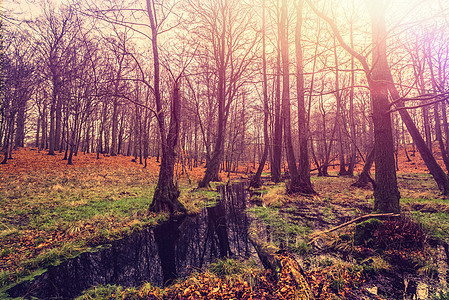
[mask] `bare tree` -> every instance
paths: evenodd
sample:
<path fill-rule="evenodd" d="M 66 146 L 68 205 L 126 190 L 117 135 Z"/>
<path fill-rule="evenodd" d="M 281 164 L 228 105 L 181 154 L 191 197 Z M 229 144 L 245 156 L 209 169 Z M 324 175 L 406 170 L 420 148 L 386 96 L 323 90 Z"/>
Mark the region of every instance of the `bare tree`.
<path fill-rule="evenodd" d="M 265 165 L 268 155 L 270 144 L 269 139 L 268 126 L 269 116 L 268 93 L 267 65 L 266 52 L 266 11 L 265 13 L 266 7 L 265 0 L 262 0 L 262 38 L 262 58 L 263 94 L 263 111 L 264 115 L 263 128 L 264 148 L 262 156 L 260 160 L 258 168 L 254 176 L 251 181 L 250 186 L 256 187 L 260 186 L 260 181 L 261 175 Z"/>
<path fill-rule="evenodd" d="M 310 0 L 306 0 L 309 5 L 318 16 L 322 18 L 330 25 L 333 32 L 342 47 L 357 59 L 361 63 L 367 78 L 370 89 L 370 94 L 373 112 L 374 134 L 374 145 L 376 172 L 376 185 L 374 191 L 375 202 L 374 207 L 374 211 L 387 212 L 399 212 L 400 208 L 399 203 L 400 195 L 397 184 L 394 155 L 394 147 L 390 115 L 389 110 L 390 105 L 388 97 L 388 84 L 390 71 L 387 60 L 386 49 L 386 42 L 387 34 L 385 22 L 386 1 L 381 1 L 367 0 L 368 10 L 371 16 L 372 28 L 372 43 L 373 47 L 372 54 L 372 65 L 370 67 L 365 57 L 354 50 L 344 41 L 336 25 L 332 20 L 317 9 Z"/>
<path fill-rule="evenodd" d="M 217 104 L 216 127 L 213 149 L 207 162 L 206 170 L 203 179 L 199 182 L 199 187 L 207 187 L 211 181 L 218 181 L 220 166 L 224 158 L 224 149 L 226 142 L 226 134 L 228 127 L 228 119 L 232 106 L 237 98 L 243 95 L 242 88 L 245 82 L 245 76 L 251 71 L 249 67 L 255 58 L 255 48 L 258 37 L 251 29 L 252 20 L 250 5 L 243 6 L 241 2 L 236 0 L 211 0 L 200 3 L 196 1 L 189 1 L 189 10 L 197 16 L 197 28 L 194 32 L 196 37 L 202 38 L 202 42 L 198 45 L 199 53 L 207 54 L 214 64 L 209 72 L 213 71 L 213 94 Z"/>
<path fill-rule="evenodd" d="M 310 165 L 308 149 L 308 138 L 309 128 L 306 116 L 305 99 L 304 73 L 303 58 L 303 52 L 301 40 L 302 36 L 303 8 L 304 4 L 304 0 L 299 0 L 296 4 L 296 15 L 297 19 L 296 30 L 296 82 L 297 86 L 298 108 L 299 144 L 299 184 L 297 188 L 301 193 L 314 194 L 315 192 L 312 186 L 310 178 Z"/>

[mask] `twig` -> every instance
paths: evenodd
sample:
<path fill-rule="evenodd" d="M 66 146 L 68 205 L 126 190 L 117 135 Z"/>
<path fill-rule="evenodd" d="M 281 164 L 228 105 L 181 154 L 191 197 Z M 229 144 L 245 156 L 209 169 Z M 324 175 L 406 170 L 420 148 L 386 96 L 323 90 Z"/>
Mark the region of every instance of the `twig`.
<path fill-rule="evenodd" d="M 363 221 L 367 219 L 373 218 L 394 217 L 399 217 L 400 215 L 401 214 L 387 213 L 383 213 L 381 214 L 369 214 L 358 217 L 352 220 L 342 224 L 330 229 L 314 233 L 311 234 L 312 238 L 312 240 L 309 244 L 313 243 L 316 238 L 323 234 L 326 234 L 334 231 L 349 225 L 353 223 L 357 223 Z"/>

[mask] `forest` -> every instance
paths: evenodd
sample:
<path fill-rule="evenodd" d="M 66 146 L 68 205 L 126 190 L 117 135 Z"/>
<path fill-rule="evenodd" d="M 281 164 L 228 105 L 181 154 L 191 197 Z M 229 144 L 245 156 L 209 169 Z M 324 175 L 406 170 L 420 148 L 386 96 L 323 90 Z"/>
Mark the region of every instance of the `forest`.
<path fill-rule="evenodd" d="M 449 3 L 443 0 L 145 0 L 5 0 L 2 4 L 1 24 L 0 131 L 0 298 L 37 299 L 449 299 L 447 283 L 449 254 L 449 131 L 447 106 L 449 99 Z"/>

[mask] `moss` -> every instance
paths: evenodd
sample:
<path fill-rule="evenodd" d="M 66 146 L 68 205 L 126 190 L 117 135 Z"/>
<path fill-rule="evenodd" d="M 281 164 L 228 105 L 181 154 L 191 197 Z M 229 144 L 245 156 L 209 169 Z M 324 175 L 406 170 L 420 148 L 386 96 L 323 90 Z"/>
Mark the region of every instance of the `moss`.
<path fill-rule="evenodd" d="M 372 219 L 367 220 L 356 225 L 354 235 L 354 244 L 357 245 L 373 246 L 373 243 L 374 233 L 379 227 L 382 223 L 383 222 L 379 220 L 374 218 L 370 218 Z"/>
<path fill-rule="evenodd" d="M 379 256 L 375 256 L 367 258 L 360 263 L 362 267 L 364 272 L 370 274 L 376 274 L 380 272 L 385 271 L 391 270 L 391 264 L 389 263 L 381 257 Z"/>

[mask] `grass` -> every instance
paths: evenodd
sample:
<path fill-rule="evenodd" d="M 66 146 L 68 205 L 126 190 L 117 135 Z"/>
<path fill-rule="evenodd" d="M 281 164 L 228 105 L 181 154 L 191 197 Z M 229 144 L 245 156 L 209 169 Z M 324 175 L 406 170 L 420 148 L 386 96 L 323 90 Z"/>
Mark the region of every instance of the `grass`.
<path fill-rule="evenodd" d="M 147 169 L 136 163 L 131 162 L 131 158 L 122 156 L 95 158 L 95 154 L 79 155 L 73 166 L 68 166 L 62 159 L 62 153 L 51 156 L 24 148 L 14 152 L 14 159 L 9 161 L 7 165 L 0 165 L 0 289 L 40 272 L 51 265 L 56 265 L 66 259 L 87 251 L 95 251 L 97 246 L 105 244 L 148 226 L 153 226 L 166 219 L 167 215 L 150 213 L 148 209 L 153 197 L 159 169 L 159 164 L 155 158 L 149 159 Z M 219 193 L 215 192 L 215 182 L 210 189 L 193 190 L 193 186 L 181 175 L 177 178 L 181 194 L 180 200 L 191 214 L 197 213 L 203 208 L 216 202 Z M 190 173 L 196 180 L 203 174 L 203 169 L 199 168 Z"/>
<path fill-rule="evenodd" d="M 372 274 L 373 273 L 377 273 L 391 270 L 392 267 L 390 263 L 389 263 L 380 256 L 376 255 L 377 256 L 374 256 L 364 260 L 360 263 L 363 268 L 364 272 Z"/>
<path fill-rule="evenodd" d="M 304 242 L 305 235 L 311 231 L 309 227 L 301 224 L 296 224 L 289 221 L 285 214 L 284 214 L 276 207 L 255 207 L 247 210 L 252 213 L 260 220 L 264 223 L 271 235 L 272 242 L 277 246 L 286 246 L 292 250 L 299 252 L 306 252 L 308 249 L 307 243 Z"/>
<path fill-rule="evenodd" d="M 156 163 L 151 161 L 147 169 L 130 162 L 130 158 L 116 157 L 88 163 L 54 168 L 53 163 L 36 167 L 24 166 L 20 172 L 3 172 L 4 166 L 0 166 L 0 255 L 0 287 L 41 274 L 48 267 L 86 251 L 95 251 L 97 245 L 105 244 L 141 228 L 156 224 L 165 217 L 148 213 L 148 207 L 151 202 L 157 177 Z M 272 241 L 276 244 L 300 254 L 307 253 L 310 247 L 304 238 L 312 230 L 303 224 L 302 216 L 298 219 L 300 212 L 305 206 L 322 212 L 319 216 L 335 223 L 341 223 L 341 215 L 347 210 L 347 217 L 354 217 L 364 213 L 372 207 L 372 191 L 349 187 L 354 178 L 312 177 L 314 188 L 320 195 L 315 197 L 289 196 L 285 194 L 285 184 L 263 186 L 256 191 L 264 207 L 249 209 L 269 230 Z M 433 181 L 428 174 L 407 174 L 397 176 L 402 197 L 401 202 L 403 210 L 411 210 L 412 215 L 434 238 L 449 239 L 449 205 L 440 197 Z M 379 256 L 371 256 L 357 269 L 353 266 L 339 265 L 338 261 L 322 260 L 319 267 L 324 272 L 327 286 L 336 291 L 341 291 L 349 283 L 348 274 L 364 271 L 377 273 L 390 268 L 390 262 Z M 181 201 L 190 213 L 197 213 L 203 208 L 216 202 L 218 194 L 215 190 L 215 182 L 210 189 L 196 189 L 184 179 L 180 179 Z M 198 272 L 197 277 L 218 280 L 217 277 L 236 277 L 249 282 L 255 279 L 253 270 L 241 261 L 226 259 L 211 265 L 204 276 Z M 127 296 L 141 298 L 161 291 L 149 284 L 145 284 L 138 289 L 115 286 L 99 286 L 88 290 L 80 299 L 100 299 Z M 353 252 L 352 235 L 339 236 L 335 252 L 348 253 Z M 427 273 L 435 273 L 435 266 L 430 263 L 424 264 L 419 263 L 420 271 Z M 198 290 L 203 284 L 192 275 L 190 283 L 198 284 Z M 54 159 L 59 158 L 42 155 L 41 159 Z"/>
<path fill-rule="evenodd" d="M 183 203 L 188 212 L 193 214 L 198 213 L 204 208 L 207 207 L 212 206 L 216 204 L 219 197 L 219 193 L 211 187 L 209 188 L 201 188 L 201 189 L 189 187 L 182 187 L 181 190 L 181 194 L 179 198 L 180 202 Z"/>
<path fill-rule="evenodd" d="M 429 213 L 417 211 L 413 211 L 412 216 L 423 226 L 424 230 L 430 234 L 433 238 L 440 239 L 448 241 L 449 239 L 449 213 L 443 212 Z"/>
<path fill-rule="evenodd" d="M 219 276 L 238 275 L 246 274 L 251 272 L 255 267 L 255 263 L 250 261 L 246 262 L 239 260 L 229 258 L 225 259 L 218 260 L 214 263 L 213 263 L 208 266 L 208 270 L 215 274 Z"/>
<path fill-rule="evenodd" d="M 122 292 L 124 292 L 122 287 L 121 286 L 111 285 L 100 285 L 87 290 L 80 296 L 75 299 L 77 300 L 98 299 L 98 300 L 103 299 L 118 299 L 116 300 L 122 299 Z"/>
<path fill-rule="evenodd" d="M 23 277 L 85 251 L 90 251 L 95 246 L 121 237 L 137 229 L 147 226 L 153 226 L 163 219 L 163 215 L 152 215 L 147 212 L 152 199 L 156 178 L 153 173 L 133 165 L 127 167 L 106 165 L 104 166 L 90 166 L 59 170 L 37 169 L 20 175 L 10 174 L 2 174 L 0 181 L 0 246 L 0 287 Z"/>
<path fill-rule="evenodd" d="M 449 291 L 443 291 L 439 292 L 437 294 L 433 295 L 431 299 L 434 300 L 449 300 Z"/>
<path fill-rule="evenodd" d="M 264 189 L 263 196 L 263 202 L 265 206 L 278 207 L 282 207 L 285 202 L 286 202 L 288 198 L 285 194 L 285 183 L 281 183 L 273 186 L 267 187 Z"/>

